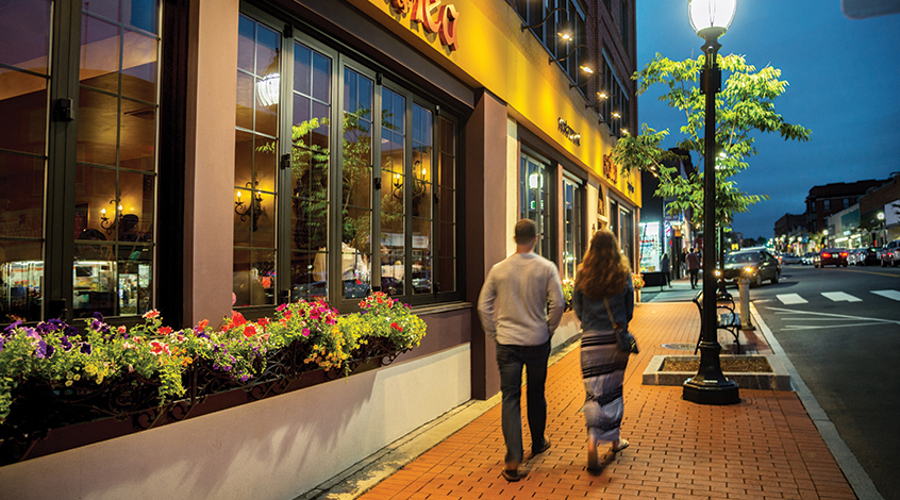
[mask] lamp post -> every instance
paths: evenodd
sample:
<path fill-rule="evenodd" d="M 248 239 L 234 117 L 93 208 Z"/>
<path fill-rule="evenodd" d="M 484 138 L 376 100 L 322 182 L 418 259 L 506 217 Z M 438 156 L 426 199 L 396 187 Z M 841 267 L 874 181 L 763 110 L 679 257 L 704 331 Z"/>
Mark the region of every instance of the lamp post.
<path fill-rule="evenodd" d="M 715 95 L 721 85 L 721 74 L 715 59 L 719 48 L 718 38 L 725 33 L 734 15 L 737 0 L 688 0 L 688 7 L 691 24 L 699 36 L 705 40 L 702 49 L 707 58 L 701 74 L 701 92 L 705 93 L 704 212 L 704 232 L 701 335 L 699 368 L 697 374 L 683 383 L 683 399 L 700 404 L 734 404 L 740 402 L 738 387 L 736 382 L 725 378 L 722 372 L 719 357 L 721 347 L 717 341 L 716 282 L 715 270 L 716 266 L 716 179 L 715 175 L 716 149 L 716 136 Z"/>

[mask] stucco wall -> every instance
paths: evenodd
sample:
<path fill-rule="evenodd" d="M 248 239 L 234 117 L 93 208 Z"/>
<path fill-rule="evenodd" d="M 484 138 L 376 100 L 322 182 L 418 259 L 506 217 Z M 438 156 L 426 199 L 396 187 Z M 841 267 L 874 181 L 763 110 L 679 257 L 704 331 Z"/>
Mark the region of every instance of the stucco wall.
<path fill-rule="evenodd" d="M 405 363 L 394 365 L 197 418 L 0 468 L 0 498 L 21 500 L 95 500 L 149 499 L 291 500 L 428 421 L 469 400 L 470 349 L 467 344 Z"/>

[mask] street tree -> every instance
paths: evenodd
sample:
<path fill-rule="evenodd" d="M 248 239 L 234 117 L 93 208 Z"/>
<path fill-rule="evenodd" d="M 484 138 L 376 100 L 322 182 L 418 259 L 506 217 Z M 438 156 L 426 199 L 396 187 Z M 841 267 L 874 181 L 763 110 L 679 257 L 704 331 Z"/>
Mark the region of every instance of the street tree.
<path fill-rule="evenodd" d="M 731 54 L 727 56 L 719 55 L 717 61 L 723 72 L 730 73 L 721 91 L 716 94 L 716 139 L 718 155 L 716 159 L 716 222 L 723 229 L 731 224 L 736 213 L 747 212 L 752 205 L 768 198 L 765 194 L 749 194 L 739 189 L 735 177 L 749 167 L 748 158 L 756 154 L 754 133 L 778 133 L 786 140 L 808 141 L 812 132 L 802 126 L 788 123 L 775 110 L 775 99 L 784 93 L 788 83 L 780 79 L 781 71 L 768 65 L 760 70 L 746 63 L 744 56 Z M 660 145 L 669 133 L 668 129 L 658 131 L 644 124 L 637 135 L 626 134 L 618 140 L 613 152 L 613 159 L 625 173 L 638 169 L 654 173 L 660 180 L 655 196 L 674 200 L 667 205 L 670 216 L 689 211 L 695 227 L 701 227 L 703 218 L 703 176 L 699 168 L 682 176 L 673 161 L 679 157 Z M 680 128 L 682 136 L 676 147 L 689 153 L 696 152 L 702 157 L 704 151 L 705 95 L 701 93 L 698 83 L 706 56 L 680 61 L 673 61 L 657 53 L 653 60 L 632 77 L 638 81 L 638 96 L 659 83 L 669 89 L 658 98 L 669 106 L 684 112 L 685 122 Z"/>

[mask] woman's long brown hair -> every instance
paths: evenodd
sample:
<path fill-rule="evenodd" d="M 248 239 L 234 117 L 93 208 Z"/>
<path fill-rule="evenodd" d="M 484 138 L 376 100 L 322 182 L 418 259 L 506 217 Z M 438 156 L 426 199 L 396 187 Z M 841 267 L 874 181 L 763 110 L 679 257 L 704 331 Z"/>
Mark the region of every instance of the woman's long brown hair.
<path fill-rule="evenodd" d="M 612 296 L 621 293 L 625 290 L 627 280 L 631 279 L 631 269 L 629 261 L 620 251 L 618 241 L 614 233 L 608 229 L 602 229 L 594 233 L 588 249 L 578 270 L 575 282 L 575 288 L 589 298 L 599 298 Z"/>

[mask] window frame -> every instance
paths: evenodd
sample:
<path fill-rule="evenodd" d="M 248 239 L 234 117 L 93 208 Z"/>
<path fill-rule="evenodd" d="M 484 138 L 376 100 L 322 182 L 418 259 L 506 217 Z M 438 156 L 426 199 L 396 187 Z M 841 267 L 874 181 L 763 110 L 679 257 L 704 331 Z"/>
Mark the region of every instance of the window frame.
<path fill-rule="evenodd" d="M 324 40 L 306 30 L 293 28 L 291 36 L 282 38 L 280 102 L 293 97 L 293 69 L 295 44 L 301 44 L 330 58 L 331 64 L 329 163 L 327 260 L 327 302 L 343 313 L 359 310 L 360 297 L 346 298 L 343 287 L 342 211 L 339 207 L 343 196 L 343 175 L 344 169 L 343 138 L 345 70 L 351 70 L 373 81 L 370 140 L 370 177 L 368 186 L 370 222 L 369 294 L 381 290 L 382 272 L 380 254 L 374 244 L 381 239 L 381 198 L 385 189 L 391 189 L 391 179 L 382 179 L 382 109 L 385 88 L 405 99 L 404 186 L 412 179 L 413 137 L 412 130 L 414 106 L 420 106 L 429 112 L 431 120 L 430 230 L 431 292 L 415 294 L 412 285 L 413 255 L 413 235 L 412 196 L 409 189 L 403 189 L 404 293 L 393 297 L 413 306 L 459 299 L 462 286 L 459 274 L 459 245 L 458 194 L 460 129 L 458 116 L 445 111 L 437 99 L 428 99 L 421 90 L 398 77 L 385 75 L 379 64 L 328 39 Z M 452 215 L 453 247 L 452 263 L 454 284 L 450 289 L 439 289 L 435 278 L 441 272 L 437 251 L 442 243 L 439 228 L 443 222 L 435 190 L 441 180 L 437 178 L 441 152 L 440 135 L 441 120 L 447 120 L 453 127 Z M 293 280 L 291 274 L 290 208 L 291 196 L 285 195 L 278 196 L 276 212 L 276 267 L 278 275 L 288 277 L 276 281 L 275 304 L 256 305 L 239 308 L 251 316 L 268 312 L 276 305 L 292 299 Z M 277 152 L 279 157 L 291 153 L 292 141 L 282 139 L 291 137 L 293 117 L 292 102 L 285 102 L 279 111 L 279 136 Z M 242 2 L 241 13 L 274 29 L 285 22 Z M 282 193 L 291 193 L 291 172 L 280 169 L 278 186 Z"/>

